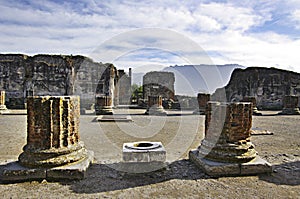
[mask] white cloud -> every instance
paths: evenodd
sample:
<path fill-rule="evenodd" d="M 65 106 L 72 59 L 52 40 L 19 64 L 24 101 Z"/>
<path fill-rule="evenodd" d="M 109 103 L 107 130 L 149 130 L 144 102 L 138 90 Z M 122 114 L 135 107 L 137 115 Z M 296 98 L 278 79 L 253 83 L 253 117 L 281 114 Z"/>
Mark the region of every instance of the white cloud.
<path fill-rule="evenodd" d="M 284 68 L 293 68 L 300 73 L 300 65 L 297 52 L 300 52 L 299 38 L 292 37 L 288 32 L 284 34 L 276 33 L 276 23 L 300 30 L 300 3 L 296 0 L 292 0 L 288 3 L 277 0 L 267 0 L 262 2 L 254 1 L 228 1 L 228 3 L 221 3 L 211 2 L 203 3 L 196 1 L 87 1 L 64 2 L 62 6 L 53 2 L 44 0 L 45 1 L 32 1 L 28 4 L 11 1 L 0 2 L 0 17 L 0 52 L 18 52 L 32 54 L 41 53 L 74 54 L 83 54 L 88 56 L 104 42 L 109 42 L 111 38 L 123 33 L 141 28 L 158 28 L 172 30 L 174 34 L 156 33 L 147 30 L 138 35 L 132 35 L 133 39 L 124 37 L 116 43 L 110 43 L 110 48 L 111 55 L 119 54 L 124 59 L 118 59 L 121 67 L 128 65 L 133 66 L 135 62 L 137 66 L 159 64 L 173 64 L 177 62 L 185 63 L 191 60 L 201 61 L 199 52 L 192 52 L 196 47 L 191 47 L 193 42 L 209 52 L 218 52 L 211 55 L 216 64 L 222 63 L 236 63 L 248 66 L 256 65 L 263 66 L 276 66 Z M 160 57 L 158 53 L 156 58 L 151 56 L 140 59 L 141 55 L 137 54 L 137 58 L 125 56 L 126 49 L 132 50 L 137 44 L 139 48 L 152 46 L 175 53 L 180 52 L 177 58 L 170 56 L 170 58 Z M 183 37 L 189 38 L 190 42 L 180 42 L 175 36 L 175 32 Z M 189 58 L 180 57 L 183 53 Z M 275 23 L 267 26 L 267 22 Z M 107 56 L 99 59 L 107 59 Z M 259 31 L 254 30 L 258 27 Z"/>
<path fill-rule="evenodd" d="M 298 10 L 295 10 L 292 12 L 290 18 L 291 16 L 291 19 L 295 22 L 295 26 L 299 31 L 300 29 L 300 9 L 296 9 Z"/>

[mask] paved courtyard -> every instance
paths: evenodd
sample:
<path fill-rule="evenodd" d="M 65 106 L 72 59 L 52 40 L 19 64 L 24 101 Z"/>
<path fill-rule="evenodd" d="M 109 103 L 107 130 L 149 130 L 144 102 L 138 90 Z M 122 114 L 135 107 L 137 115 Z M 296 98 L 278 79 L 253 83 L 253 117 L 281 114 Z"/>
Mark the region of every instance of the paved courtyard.
<path fill-rule="evenodd" d="M 136 109 L 117 109 L 114 113 L 130 115 L 134 122 L 97 122 L 94 114 L 82 115 L 80 121 L 80 138 L 85 144 L 88 149 L 94 151 L 95 161 L 88 171 L 85 179 L 78 181 L 50 182 L 44 181 L 40 182 L 34 181 L 8 184 L 0 183 L 0 193 L 5 198 L 59 198 L 63 197 L 74 198 L 186 198 L 239 198 L 243 197 L 256 198 L 299 198 L 300 192 L 300 135 L 299 130 L 300 116 L 275 116 L 273 112 L 263 112 L 266 116 L 253 116 L 253 127 L 257 127 L 271 131 L 274 135 L 260 135 L 252 136 L 252 140 L 260 156 L 274 165 L 275 171 L 270 175 L 264 175 L 240 177 L 231 177 L 213 178 L 209 177 L 187 160 L 188 151 L 199 146 L 201 140 L 204 136 L 204 116 L 198 115 L 191 115 L 192 111 L 169 111 L 167 116 L 150 116 L 142 115 L 146 110 Z M 133 174 L 118 170 L 118 166 L 122 158 L 122 143 L 135 141 L 161 141 L 166 149 L 168 166 L 164 169 L 148 173 Z M 26 115 L 0 115 L 0 170 L 9 162 L 16 160 L 26 142 Z"/>

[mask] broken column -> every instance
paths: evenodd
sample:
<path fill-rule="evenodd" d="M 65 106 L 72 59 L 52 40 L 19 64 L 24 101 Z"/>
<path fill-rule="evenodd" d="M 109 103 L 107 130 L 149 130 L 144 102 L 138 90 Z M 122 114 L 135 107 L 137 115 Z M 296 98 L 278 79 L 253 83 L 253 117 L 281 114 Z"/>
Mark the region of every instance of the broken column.
<path fill-rule="evenodd" d="M 162 105 L 162 97 L 160 96 L 148 96 L 148 107 L 146 112 L 144 113 L 147 115 L 166 115 L 166 111 L 164 109 Z"/>
<path fill-rule="evenodd" d="M 60 179 L 83 179 L 85 172 L 93 158 L 93 152 L 89 151 L 84 147 L 84 143 L 79 141 L 79 128 L 80 104 L 78 96 L 59 96 L 55 97 L 51 96 L 35 96 L 27 98 L 27 143 L 19 157 L 18 166 L 11 168 L 9 168 L 4 172 L 5 180 L 49 179 L 53 180 Z"/>
<path fill-rule="evenodd" d="M 272 166 L 258 156 L 250 139 L 250 131 L 252 124 L 252 103 L 230 103 L 208 102 L 206 113 L 205 126 L 205 136 L 197 150 L 190 151 L 189 156 L 190 160 L 200 167 L 208 174 L 212 176 L 244 175 L 272 172 Z"/>
<path fill-rule="evenodd" d="M 5 91 L 0 91 L 0 110 L 7 110 L 7 108 L 5 104 Z"/>
<path fill-rule="evenodd" d="M 198 105 L 198 109 L 194 111 L 194 114 L 205 114 L 206 105 L 209 100 L 210 102 L 210 94 L 204 93 L 198 93 L 197 97 Z"/>
<path fill-rule="evenodd" d="M 283 101 L 283 108 L 282 112 L 278 113 L 280 114 L 285 115 L 299 115 L 300 113 L 298 106 L 299 98 L 298 96 L 290 95 L 286 96 L 284 96 Z"/>
<path fill-rule="evenodd" d="M 253 96 L 245 96 L 242 100 L 241 102 L 251 102 L 252 104 L 252 111 L 253 115 L 260 115 L 261 117 L 262 113 L 259 112 L 257 108 L 257 102 L 255 97 Z"/>
<path fill-rule="evenodd" d="M 98 96 L 97 98 L 96 96 L 95 103 L 95 109 L 96 115 L 111 115 L 113 114 L 112 105 L 113 101 L 111 96 Z"/>

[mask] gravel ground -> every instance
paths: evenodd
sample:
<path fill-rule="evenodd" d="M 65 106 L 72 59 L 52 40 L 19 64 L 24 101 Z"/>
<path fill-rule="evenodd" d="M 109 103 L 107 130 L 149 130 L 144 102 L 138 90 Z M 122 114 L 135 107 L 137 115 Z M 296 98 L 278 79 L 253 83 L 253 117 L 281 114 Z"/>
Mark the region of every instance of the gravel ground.
<path fill-rule="evenodd" d="M 300 135 L 298 127 L 300 123 L 300 116 L 275 116 L 270 112 L 262 112 L 270 116 L 253 116 L 253 127 L 257 127 L 271 131 L 274 135 L 260 135 L 252 136 L 252 140 L 260 156 L 274 165 L 274 172 L 270 175 L 264 175 L 240 177 L 231 177 L 211 178 L 186 159 L 188 151 L 197 147 L 203 138 L 204 124 L 204 116 L 192 115 L 188 112 L 184 112 L 180 117 L 179 112 L 170 111 L 168 117 L 150 116 L 141 115 L 145 110 L 116 110 L 118 114 L 130 114 L 134 122 L 128 123 L 114 123 L 110 122 L 102 123 L 96 122 L 95 115 L 81 115 L 80 131 L 81 139 L 85 143 L 86 147 L 95 152 L 95 161 L 88 170 L 86 178 L 78 181 L 48 182 L 44 180 L 40 182 L 36 181 L 13 183 L 0 183 L 0 193 L 2 198 L 138 198 L 269 198 L 300 198 Z M 166 168 L 148 173 L 141 173 L 137 174 L 116 170 L 121 160 L 122 143 L 142 140 L 151 141 L 161 141 L 166 148 L 168 165 Z M 26 142 L 26 115 L 0 115 L 0 170 L 2 170 L 8 162 L 16 160 Z"/>

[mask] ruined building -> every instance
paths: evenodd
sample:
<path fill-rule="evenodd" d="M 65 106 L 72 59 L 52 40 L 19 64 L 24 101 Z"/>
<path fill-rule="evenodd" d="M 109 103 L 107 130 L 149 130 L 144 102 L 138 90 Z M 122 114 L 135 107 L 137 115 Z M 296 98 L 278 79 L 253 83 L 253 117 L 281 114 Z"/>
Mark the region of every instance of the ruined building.
<path fill-rule="evenodd" d="M 174 100 L 174 95 L 175 91 L 174 90 L 174 86 L 175 78 L 173 73 L 171 72 L 163 72 L 153 71 L 155 72 L 150 72 L 146 73 L 143 77 L 143 98 L 148 100 L 148 96 L 162 96 L 163 100 L 167 99 L 171 99 Z"/>
<path fill-rule="evenodd" d="M 78 55 L 74 56 L 70 55 L 41 55 L 29 56 L 21 54 L 0 54 L 0 90 L 4 90 L 6 93 L 6 104 L 8 108 L 24 108 L 24 103 L 26 103 L 26 97 L 37 95 L 43 96 L 48 95 L 54 96 L 67 95 L 79 95 L 81 99 L 81 106 L 88 109 L 94 103 L 96 93 L 101 95 L 106 95 L 108 85 L 104 81 L 108 79 L 106 71 L 107 68 L 113 68 L 115 74 L 113 83 L 114 87 L 114 101 L 116 106 L 118 104 L 119 90 L 128 91 L 128 89 L 123 89 L 122 87 L 125 81 L 125 78 L 121 79 L 123 83 L 118 83 L 119 79 L 119 71 L 111 64 L 106 64 L 95 62 L 91 59 L 83 56 Z M 124 71 L 121 71 L 122 75 L 125 76 Z M 131 84 L 131 82 L 126 84 L 128 88 L 127 84 Z M 103 85 L 101 90 L 101 84 Z"/>
<path fill-rule="evenodd" d="M 223 88 L 217 89 L 215 93 L 213 94 L 213 98 L 218 99 L 218 95 L 225 90 L 226 96 L 228 102 L 236 101 L 240 101 L 244 98 L 248 96 L 255 96 L 257 103 L 257 107 L 261 109 L 282 109 L 283 105 L 283 98 L 287 95 L 291 95 L 300 96 L 300 74 L 295 72 L 279 69 L 274 68 L 254 67 L 250 67 L 245 69 L 235 69 L 228 84 Z"/>

